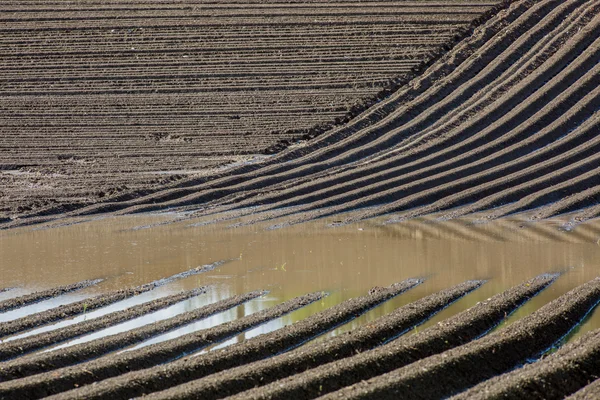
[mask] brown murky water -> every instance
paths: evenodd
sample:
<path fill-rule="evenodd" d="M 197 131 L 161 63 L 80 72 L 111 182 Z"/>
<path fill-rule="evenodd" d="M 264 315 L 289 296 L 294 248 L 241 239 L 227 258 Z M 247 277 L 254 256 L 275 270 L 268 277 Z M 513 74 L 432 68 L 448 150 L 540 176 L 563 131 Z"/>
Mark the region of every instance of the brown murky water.
<path fill-rule="evenodd" d="M 424 325 L 432 324 L 516 284 L 544 272 L 568 271 L 550 287 L 507 319 L 509 323 L 531 312 L 574 287 L 600 275 L 600 222 L 586 223 L 568 232 L 560 229 L 560 220 L 531 224 L 507 220 L 483 224 L 472 224 L 467 220 L 442 222 L 430 219 L 381 226 L 374 222 L 331 228 L 320 222 L 271 231 L 259 225 L 234 228 L 216 225 L 190 227 L 189 221 L 142 229 L 137 228 L 172 218 L 172 215 L 110 218 L 44 230 L 22 229 L 0 232 L 0 287 L 18 286 L 18 289 L 0 295 L 0 299 L 31 291 L 97 277 L 108 278 L 96 287 L 0 315 L 0 322 L 85 297 L 94 293 L 146 283 L 195 267 L 221 260 L 230 260 L 213 271 L 183 279 L 113 306 L 60 324 L 68 324 L 178 291 L 204 285 L 212 286 L 208 293 L 146 316 L 76 340 L 68 345 L 153 322 L 235 294 L 258 289 L 269 289 L 269 295 L 210 318 L 169 333 L 144 344 L 163 340 L 237 318 L 310 291 L 326 291 L 331 294 L 324 300 L 250 331 L 221 345 L 269 331 L 303 318 L 348 298 L 364 294 L 374 286 L 384 286 L 412 277 L 426 277 L 425 283 L 390 301 L 328 334 L 333 335 L 353 328 L 423 296 L 469 279 L 490 279 L 484 286 L 450 306 Z M 600 312 L 596 311 L 581 325 L 575 335 L 600 327 Z"/>

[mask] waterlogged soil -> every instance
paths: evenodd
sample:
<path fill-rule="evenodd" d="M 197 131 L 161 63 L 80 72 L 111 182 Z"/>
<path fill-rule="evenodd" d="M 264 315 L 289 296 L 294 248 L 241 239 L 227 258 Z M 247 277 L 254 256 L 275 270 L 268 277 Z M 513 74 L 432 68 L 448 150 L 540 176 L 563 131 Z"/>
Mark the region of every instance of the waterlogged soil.
<path fill-rule="evenodd" d="M 590 222 L 566 231 L 560 227 L 565 220 L 552 220 L 530 224 L 514 219 L 474 225 L 467 219 L 442 222 L 432 218 L 381 226 L 376 220 L 358 225 L 329 227 L 321 221 L 269 232 L 260 225 L 233 228 L 219 225 L 191 226 L 186 222 L 154 225 L 174 215 L 107 218 L 73 225 L 40 230 L 25 227 L 0 233 L 0 287 L 17 287 L 0 295 L 0 300 L 20 294 L 91 279 L 106 278 L 103 282 L 83 290 L 4 314 L 1 320 L 9 320 L 39 311 L 40 307 L 49 307 L 78 300 L 85 296 L 141 285 L 197 267 L 224 260 L 220 265 L 203 273 L 176 280 L 143 295 L 145 301 L 202 286 L 209 286 L 207 295 L 196 297 L 140 320 L 137 325 L 166 318 L 227 297 L 255 290 L 269 290 L 268 294 L 204 321 L 187 326 L 154 340 L 159 341 L 240 317 L 307 293 L 325 290 L 329 295 L 320 301 L 247 332 L 225 343 L 229 344 L 291 323 L 350 298 L 362 295 L 375 286 L 385 287 L 409 278 L 424 277 L 425 282 L 316 340 L 351 330 L 404 304 L 470 279 L 490 279 L 485 285 L 449 307 L 426 323 L 426 327 L 541 273 L 567 271 L 556 282 L 510 317 L 506 323 L 511 323 L 571 289 L 596 277 L 600 260 L 600 222 Z M 593 313 L 579 329 L 582 333 L 600 327 L 600 313 Z M 94 336 L 112 334 L 133 327 L 131 323 L 104 330 Z M 129 299 L 119 305 L 124 308 L 132 305 L 135 300 Z"/>

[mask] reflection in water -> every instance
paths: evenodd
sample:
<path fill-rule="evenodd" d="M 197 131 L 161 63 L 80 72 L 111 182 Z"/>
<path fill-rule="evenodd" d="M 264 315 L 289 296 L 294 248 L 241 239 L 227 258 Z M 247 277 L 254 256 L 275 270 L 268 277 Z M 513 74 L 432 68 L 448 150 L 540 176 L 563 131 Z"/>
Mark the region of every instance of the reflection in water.
<path fill-rule="evenodd" d="M 321 301 L 249 331 L 212 348 L 234 343 L 297 321 L 349 298 L 365 294 L 372 286 L 385 286 L 412 277 L 426 277 L 425 283 L 327 334 L 332 335 L 355 328 L 411 301 L 469 279 L 490 279 L 487 284 L 444 310 L 415 332 L 525 280 L 544 272 L 567 271 L 558 281 L 511 316 L 505 324 L 520 318 L 576 286 L 600 275 L 600 223 L 586 223 L 568 232 L 559 229 L 561 221 L 544 221 L 535 224 L 506 219 L 483 224 L 464 220 L 438 221 L 432 218 L 413 220 L 395 224 L 381 225 L 374 221 L 353 225 L 330 228 L 322 221 L 268 232 L 260 225 L 233 228 L 217 225 L 191 227 L 185 222 L 161 225 L 148 229 L 133 229 L 174 217 L 168 214 L 161 216 L 118 217 L 44 230 L 21 229 L 0 232 L 0 287 L 19 286 L 21 290 L 1 293 L 3 299 L 25 292 L 100 277 L 109 278 L 96 287 L 0 315 L 1 320 L 10 320 L 28 313 L 80 299 L 84 296 L 145 283 L 215 261 L 239 258 L 212 271 L 173 282 L 163 287 L 102 310 L 54 325 L 60 326 L 97 316 L 182 290 L 205 285 L 214 286 L 208 293 L 143 317 L 70 341 L 69 345 L 149 324 L 233 295 L 259 289 L 270 290 L 268 295 L 207 319 L 159 336 L 143 344 L 154 343 L 245 316 L 308 292 L 325 290 L 331 294 Z M 600 325 L 600 313 L 594 312 L 579 329 L 580 334 Z"/>

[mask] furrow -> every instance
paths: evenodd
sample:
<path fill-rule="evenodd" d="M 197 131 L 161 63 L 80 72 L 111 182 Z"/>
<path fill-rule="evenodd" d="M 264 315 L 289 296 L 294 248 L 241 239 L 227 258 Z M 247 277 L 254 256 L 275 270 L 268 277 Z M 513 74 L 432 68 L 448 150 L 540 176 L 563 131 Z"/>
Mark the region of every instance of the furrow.
<path fill-rule="evenodd" d="M 600 379 L 597 379 L 591 383 L 575 393 L 565 398 L 568 400 L 594 400 L 600 392 Z"/>
<path fill-rule="evenodd" d="M 305 151 L 309 152 L 321 147 L 329 141 L 334 142 L 350 133 L 343 134 L 333 133 L 322 140 L 318 140 L 308 149 L 286 151 L 280 156 L 275 157 L 264 165 L 249 165 L 241 167 L 225 174 L 207 179 L 215 182 L 211 185 L 230 185 L 235 182 L 240 182 L 244 179 L 243 172 L 249 172 L 252 176 L 252 171 L 258 168 L 263 168 L 263 174 L 271 174 L 277 170 L 282 171 L 282 167 L 275 164 L 280 161 L 289 160 L 302 155 Z M 157 202 L 191 193 L 197 190 L 194 185 L 201 185 L 208 180 L 201 177 L 201 180 L 195 179 L 179 183 L 179 186 L 190 187 L 189 189 L 171 189 L 133 201 L 128 200 L 124 198 L 122 201 L 87 207 L 82 208 L 80 212 L 85 213 L 109 211 L 126 207 L 146 201 Z M 475 47 L 479 45 L 478 40 L 486 40 L 501 29 L 505 20 L 511 21 L 526 10 L 531 2 L 521 2 L 511 7 L 509 12 L 497 18 L 493 18 L 490 24 L 479 30 L 475 38 L 468 43 Z M 454 62 L 459 64 L 464 60 L 461 55 L 454 55 L 450 66 L 443 63 L 432 68 L 432 75 L 438 74 L 443 75 L 448 72 L 448 68 L 454 67 Z M 353 123 L 354 128 L 365 126 L 373 122 L 373 118 L 378 119 L 381 114 L 376 110 L 372 110 L 365 118 L 360 118 Z M 494 15 L 495 11 L 509 5 L 508 1 L 482 18 L 480 22 L 484 22 Z M 421 88 L 409 88 L 409 93 L 402 91 L 405 96 L 412 97 L 416 93 L 420 92 Z M 430 87 L 432 76 L 430 75 L 419 81 Z M 388 110 L 392 110 L 394 99 L 385 102 Z"/>
<path fill-rule="evenodd" d="M 170 202 L 165 203 L 166 206 L 175 205 L 186 204 L 193 200 L 195 202 L 202 202 L 210 199 L 210 198 L 215 196 L 220 197 L 232 191 L 252 189 L 253 181 L 245 183 L 240 187 L 231 188 L 219 190 L 214 190 L 212 195 L 208 194 L 209 197 L 199 197 L 199 194 L 193 194 L 190 196 L 180 199 L 174 204 Z M 341 164 L 347 161 L 338 160 L 339 157 L 334 159 L 330 158 L 322 164 L 326 167 L 330 167 Z M 298 175 L 304 175 L 309 171 L 302 170 L 303 173 L 287 172 L 284 179 L 294 178 Z M 268 180 L 264 184 L 269 185 L 279 181 L 279 178 L 269 177 L 271 178 L 257 178 L 258 181 Z M 344 152 L 353 152 L 348 149 L 352 147 L 348 143 L 344 143 Z M 321 168 L 317 168 L 313 162 L 308 168 L 312 171 L 317 170 L 318 172 Z M 376 145 L 372 143 L 368 143 L 367 148 L 372 148 Z M 330 146 L 327 149 L 329 157 L 332 157 Z M 579 34 L 580 40 L 590 40 Z M 389 138 L 394 133 L 389 133 L 384 136 Z M 385 146 L 389 146 L 390 142 L 384 142 Z M 363 157 L 368 154 L 362 154 L 358 157 Z M 394 121 L 395 125 L 399 123 L 398 121 Z M 352 140 L 357 140 L 353 135 Z M 411 116 L 415 111 L 411 110 Z M 578 51 L 576 48 L 571 51 Z M 385 139 L 378 139 L 380 142 Z M 385 127 L 389 130 L 389 125 Z M 363 139 L 363 134 L 359 136 Z M 140 209 L 140 211 L 146 210 L 148 209 Z M 430 100 L 430 96 L 426 98 Z M 289 165 L 287 169 L 289 170 Z"/>
<path fill-rule="evenodd" d="M 132 372 L 56 396 L 56 398 L 87 398 L 92 399 L 116 397 L 132 397 L 160 390 L 230 368 L 266 358 L 289 350 L 351 319 L 386 300 L 421 283 L 419 279 L 411 279 L 387 288 L 374 288 L 368 295 L 348 300 L 326 310 L 306 318 L 296 323 L 267 334 L 262 335 L 228 347 L 197 356 L 174 361 L 166 368 L 159 366 L 140 371 Z M 57 391 L 55 382 L 44 386 L 53 391 Z M 61 390 L 71 389 L 71 385 Z M 112 366 L 112 375 L 116 374 Z M 0 384 L 0 396 L 2 391 Z"/>
<path fill-rule="evenodd" d="M 2 313 L 29 305 L 63 295 L 71 292 L 80 290 L 97 284 L 103 281 L 105 279 L 96 279 L 94 280 L 86 280 L 76 283 L 68 285 L 55 287 L 51 289 L 40 291 L 25 295 L 5 300 L 0 302 L 0 313 Z"/>
<path fill-rule="evenodd" d="M 321 397 L 325 399 L 342 398 L 396 398 L 400 396 L 415 398 L 441 398 L 456 394 L 474 385 L 515 368 L 529 359 L 537 357 L 571 331 L 596 305 L 600 299 L 600 277 L 576 288 L 509 326 L 472 342 L 433 356 L 429 357 L 388 373 L 375 377 Z"/>
<path fill-rule="evenodd" d="M 600 331 L 596 330 L 565 346 L 542 360 L 488 380 L 452 398 L 454 400 L 477 399 L 521 399 L 525 398 L 562 399 L 584 387 L 591 381 L 597 379 L 600 375 Z"/>
<path fill-rule="evenodd" d="M 115 325 L 119 323 L 131 320 L 162 309 L 191 298 L 206 293 L 206 288 L 203 287 L 167 296 L 125 309 L 117 311 L 89 320 L 72 325 L 33 335 L 22 338 L 0 343 L 0 362 L 8 360 L 43 348 L 52 345 Z"/>
<path fill-rule="evenodd" d="M 210 271 L 230 261 L 231 260 L 223 260 L 198 267 L 164 278 L 132 288 L 119 290 L 102 294 L 97 296 L 47 310 L 31 315 L 5 322 L 0 323 L 0 337 L 11 335 L 33 328 L 38 327 L 59 320 L 83 314 L 86 311 L 92 311 L 149 291 L 177 280 L 198 274 Z"/>
<path fill-rule="evenodd" d="M 365 352 L 337 361 L 329 362 L 316 368 L 310 369 L 263 387 L 257 387 L 266 383 L 261 381 L 253 385 L 258 388 L 241 393 L 233 398 L 260 399 L 311 399 L 404 366 L 433 355 L 464 344 L 485 334 L 499 323 L 522 304 L 537 294 L 556 279 L 556 273 L 537 277 L 477 304 L 473 307 L 435 325 L 415 335 L 399 338 L 374 350 Z M 149 398 L 174 399 L 189 398 L 193 394 L 204 393 L 193 390 L 196 386 L 191 384 L 160 393 Z"/>
<path fill-rule="evenodd" d="M 196 398 L 213 399 L 222 398 L 290 376 L 332 361 L 348 357 L 384 343 L 425 321 L 440 310 L 481 285 L 484 281 L 473 281 L 460 284 L 404 306 L 362 327 L 343 335 L 337 336 L 325 342 L 304 346 L 296 350 L 261 361 L 234 368 L 160 392 L 148 396 L 151 398 Z"/>
<path fill-rule="evenodd" d="M 117 376 L 127 376 L 128 371 L 144 370 L 158 364 L 166 363 L 216 342 L 221 341 L 238 333 L 279 317 L 309 304 L 322 298 L 325 294 L 321 292 L 304 295 L 267 309 L 221 325 L 191 333 L 177 338 L 143 347 L 139 349 L 106 356 L 99 359 L 11 381 L 0 383 L 0 397 L 19 398 L 39 398 L 66 391 L 78 386 Z M 96 383 L 95 387 L 102 384 Z"/>
<path fill-rule="evenodd" d="M 227 310 L 264 295 L 266 291 L 255 291 L 241 295 L 237 295 L 176 316 L 124 332 L 104 337 L 87 342 L 70 346 L 67 352 L 55 351 L 35 354 L 0 364 L 0 382 L 21 378 L 76 364 L 99 357 L 108 353 L 146 340 L 177 328 Z"/>

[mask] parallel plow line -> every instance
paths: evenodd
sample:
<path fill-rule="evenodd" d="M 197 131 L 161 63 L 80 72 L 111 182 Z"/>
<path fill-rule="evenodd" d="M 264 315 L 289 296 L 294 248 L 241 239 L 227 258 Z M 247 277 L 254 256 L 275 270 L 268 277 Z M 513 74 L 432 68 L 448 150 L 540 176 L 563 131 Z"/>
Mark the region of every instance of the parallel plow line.
<path fill-rule="evenodd" d="M 69 215 L 84 215 L 107 211 L 122 214 L 166 209 L 194 211 L 188 218 L 206 217 L 227 212 L 220 220 L 254 215 L 244 224 L 274 220 L 274 228 L 351 211 L 345 223 L 396 212 L 394 221 L 452 209 L 444 218 L 451 218 L 513 204 L 491 214 L 495 218 L 540 207 L 553 206 L 553 214 L 563 209 L 571 211 L 596 205 L 598 131 L 600 2 L 546 0 L 539 2 L 518 1 L 486 22 L 418 78 L 347 124 L 318 138 L 301 148 L 288 150 L 267 160 L 213 176 L 176 183 L 176 187 L 135 199 L 94 205 L 77 210 Z M 593 211 L 582 218 L 590 218 L 597 214 Z"/>

